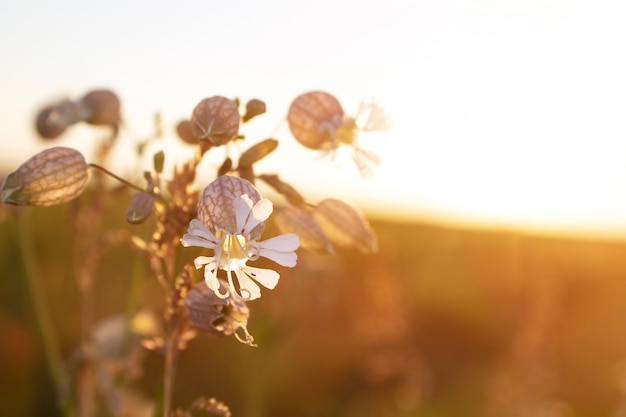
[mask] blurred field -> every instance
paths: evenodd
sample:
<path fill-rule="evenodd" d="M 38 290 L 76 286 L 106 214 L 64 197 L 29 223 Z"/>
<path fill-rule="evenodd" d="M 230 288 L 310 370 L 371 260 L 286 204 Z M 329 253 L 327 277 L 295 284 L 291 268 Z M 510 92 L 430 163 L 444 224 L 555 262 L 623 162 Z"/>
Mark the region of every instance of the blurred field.
<path fill-rule="evenodd" d="M 626 244 L 540 237 L 508 232 L 486 232 L 452 229 L 422 224 L 397 224 L 387 221 L 372 221 L 380 242 L 380 253 L 370 257 L 341 251 L 336 257 L 319 257 L 300 250 L 298 268 L 280 270 L 282 277 L 278 287 L 251 304 L 250 330 L 260 347 L 251 349 L 232 339 L 211 339 L 201 334 L 180 357 L 174 405 L 184 407 L 200 395 L 214 396 L 229 405 L 235 416 L 348 416 L 352 417 L 441 416 L 626 416 Z M 0 263 L 2 274 L 0 297 L 0 416 L 55 416 L 55 397 L 33 319 L 13 209 L 0 222 Z M 79 339 L 80 305 L 71 272 L 72 243 L 68 206 L 20 211 L 29 218 L 52 318 L 65 358 L 70 356 Z M 129 310 L 130 275 L 141 264 L 125 246 L 108 251 L 98 274 L 96 312 L 98 319 Z M 159 396 L 162 362 L 158 354 L 148 353 L 145 372 L 136 385 L 146 396 Z M 139 304 L 159 310 L 163 302 L 159 288 L 148 275 L 140 283 Z M 106 221 L 122 225 L 124 206 Z M 150 226 L 123 226 L 145 235 Z"/>

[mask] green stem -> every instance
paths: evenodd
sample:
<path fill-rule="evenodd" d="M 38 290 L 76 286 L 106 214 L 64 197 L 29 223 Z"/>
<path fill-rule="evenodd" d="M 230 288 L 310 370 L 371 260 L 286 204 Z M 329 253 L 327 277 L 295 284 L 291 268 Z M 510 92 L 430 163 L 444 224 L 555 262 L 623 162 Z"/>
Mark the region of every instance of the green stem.
<path fill-rule="evenodd" d="M 37 257 L 28 219 L 21 214 L 18 218 L 18 232 L 19 244 L 22 255 L 28 289 L 32 301 L 33 311 L 49 371 L 59 399 L 62 413 L 65 417 L 70 415 L 69 410 L 68 397 L 64 392 L 66 388 L 64 382 L 63 362 L 58 340 L 54 331 L 49 308 L 46 300 L 41 282 L 42 275 L 38 268 Z"/>

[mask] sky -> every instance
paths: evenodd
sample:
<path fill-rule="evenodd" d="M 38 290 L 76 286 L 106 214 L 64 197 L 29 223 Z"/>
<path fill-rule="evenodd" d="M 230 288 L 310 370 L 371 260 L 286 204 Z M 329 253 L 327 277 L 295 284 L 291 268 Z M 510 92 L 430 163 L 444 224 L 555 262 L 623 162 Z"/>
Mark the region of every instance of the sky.
<path fill-rule="evenodd" d="M 626 3 L 615 0 L 494 0 L 286 1 L 128 1 L 86 2 L 80 1 L 0 0 L 0 168 L 10 171 L 38 150 L 52 145 L 37 140 L 31 124 L 39 107 L 63 97 L 77 98 L 92 88 L 111 88 L 122 98 L 127 146 L 151 134 L 155 112 L 162 114 L 166 143 L 174 143 L 173 128 L 178 121 L 188 117 L 199 100 L 215 95 L 265 100 L 269 112 L 246 126 L 249 143 L 272 136 L 280 140 L 280 148 L 261 165 L 265 172 L 277 171 L 312 200 L 328 197 L 341 198 L 376 216 L 557 232 L 594 233 L 623 240 L 626 232 Z M 363 180 L 347 154 L 339 153 L 334 160 L 317 158 L 293 139 L 284 120 L 291 101 L 299 94 L 313 90 L 324 90 L 338 98 L 347 114 L 354 114 L 361 100 L 372 96 L 392 118 L 392 128 L 380 135 L 361 136 L 362 146 L 380 154 L 382 160 L 371 178 Z M 54 144 L 88 151 L 94 137 L 93 129 L 78 126 Z M 118 172 L 131 168 L 129 157 L 116 158 Z"/>

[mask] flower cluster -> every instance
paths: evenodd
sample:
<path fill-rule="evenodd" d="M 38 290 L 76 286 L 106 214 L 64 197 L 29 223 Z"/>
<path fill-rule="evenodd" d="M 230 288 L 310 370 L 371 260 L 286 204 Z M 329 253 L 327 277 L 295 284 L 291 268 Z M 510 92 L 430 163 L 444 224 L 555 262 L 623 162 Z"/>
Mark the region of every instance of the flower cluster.
<path fill-rule="evenodd" d="M 185 247 L 192 246 L 213 249 L 214 257 L 199 256 L 193 261 L 197 269 L 204 267 L 204 275 L 207 286 L 220 298 L 228 298 L 232 293 L 246 300 L 253 300 L 262 296 L 258 283 L 271 290 L 276 286 L 280 276 L 276 271 L 248 266 L 247 262 L 263 257 L 270 259 L 282 266 L 291 267 L 296 266 L 297 256 L 294 251 L 300 246 L 298 237 L 294 234 L 285 234 L 263 241 L 259 240 L 265 222 L 273 211 L 273 205 L 269 200 L 262 198 L 251 183 L 243 179 L 232 176 L 220 176 L 205 188 L 198 210 L 200 219 L 193 219 L 186 234 L 181 238 L 181 242 Z M 229 289 L 224 293 L 220 292 L 217 273 L 220 269 L 226 271 Z M 233 274 L 237 277 L 238 287 L 234 285 Z"/>

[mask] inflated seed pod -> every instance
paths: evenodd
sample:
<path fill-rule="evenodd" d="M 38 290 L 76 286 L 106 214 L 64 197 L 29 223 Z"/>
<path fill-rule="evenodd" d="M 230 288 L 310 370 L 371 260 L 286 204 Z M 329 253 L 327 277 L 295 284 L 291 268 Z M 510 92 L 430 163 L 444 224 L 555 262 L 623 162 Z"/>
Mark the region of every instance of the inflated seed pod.
<path fill-rule="evenodd" d="M 336 131 L 342 126 L 343 122 L 344 112 L 338 100 L 333 96 L 327 93 L 320 91 L 313 91 L 301 95 L 295 98 L 290 107 L 287 116 L 289 127 L 294 137 L 303 145 L 312 149 L 327 149 L 334 145 Z"/>
<path fill-rule="evenodd" d="M 79 196 L 86 187 L 89 180 L 89 166 L 80 152 L 72 148 L 60 147 L 53 147 L 40 152 L 23 163 L 18 169 L 7 176 L 0 187 L 0 197 L 3 202 L 10 204 L 36 206 L 51 206 L 61 204 L 70 201 Z"/>
<path fill-rule="evenodd" d="M 191 129 L 194 136 L 199 140 L 207 140 L 217 146 L 225 144 L 237 136 L 240 123 L 240 116 L 237 102 L 222 96 L 214 96 L 202 100 L 194 109 L 191 118 Z"/>
<path fill-rule="evenodd" d="M 121 118 L 120 112 L 121 106 L 120 100 L 116 94 L 109 90 L 92 90 L 85 94 L 78 102 L 84 112 L 84 121 L 89 124 L 94 125 L 102 125 L 115 127 L 119 125 Z"/>
<path fill-rule="evenodd" d="M 36 120 L 36 129 L 41 138 L 46 139 L 54 139 L 61 135 L 65 131 L 68 126 L 68 122 L 62 116 L 60 108 L 56 105 L 49 105 L 42 109 L 38 114 Z"/>
<path fill-rule="evenodd" d="M 176 129 L 177 134 L 180 139 L 186 143 L 191 144 L 198 144 L 198 139 L 193 135 L 191 126 L 191 122 L 188 120 L 182 120 L 177 124 Z"/>

